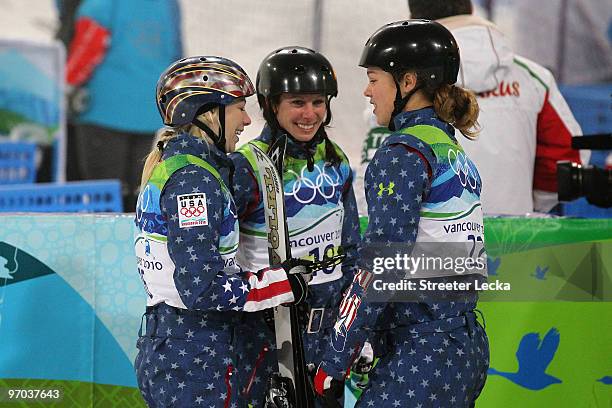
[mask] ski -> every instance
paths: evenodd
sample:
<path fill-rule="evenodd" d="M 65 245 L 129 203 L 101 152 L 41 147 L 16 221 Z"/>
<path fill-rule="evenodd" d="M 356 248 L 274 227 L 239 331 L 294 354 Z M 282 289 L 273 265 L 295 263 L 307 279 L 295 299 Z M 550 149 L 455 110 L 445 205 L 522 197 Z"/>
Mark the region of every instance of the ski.
<path fill-rule="evenodd" d="M 272 388 L 267 396 L 275 401 L 273 407 L 310 408 L 314 407 L 314 398 L 309 381 L 305 360 L 302 338 L 297 307 L 293 306 L 279 306 L 274 309 L 274 319 L 278 365 L 278 374 L 271 379 Z M 268 233 L 268 250 L 270 264 L 277 264 L 291 257 L 288 228 L 286 220 L 283 183 L 282 177 L 284 155 L 287 143 L 286 135 L 280 135 L 269 149 L 267 154 L 256 146 L 252 145 L 258 169 L 260 186 L 263 190 L 265 216 Z"/>

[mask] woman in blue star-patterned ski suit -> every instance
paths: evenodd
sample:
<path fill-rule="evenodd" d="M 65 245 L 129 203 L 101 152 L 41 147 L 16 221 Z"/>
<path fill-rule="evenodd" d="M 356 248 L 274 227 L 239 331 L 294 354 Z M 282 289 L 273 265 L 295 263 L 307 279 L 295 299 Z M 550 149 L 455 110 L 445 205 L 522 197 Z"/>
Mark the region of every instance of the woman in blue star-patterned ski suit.
<path fill-rule="evenodd" d="M 449 292 L 438 293 L 438 298 L 422 291 L 424 297 L 402 302 L 368 303 L 365 293 L 377 292 L 379 275 L 372 274 L 375 258 L 370 254 L 388 247 L 403 247 L 403 253 L 411 254 L 411 249 L 426 242 L 437 244 L 441 255 L 453 245 L 478 244 L 483 253 L 483 218 L 480 204 L 481 180 L 475 166 L 465 154 L 454 135 L 456 129 L 471 139 L 479 108 L 474 95 L 454 85 L 459 67 L 459 51 L 450 32 L 437 23 L 424 20 L 408 20 L 386 25 L 373 34 L 364 47 L 360 65 L 367 68 L 368 84 L 364 92 L 374 106 L 378 123 L 394 131 L 376 152 L 366 171 L 365 185 L 369 219 L 359 263 L 360 270 L 342 302 L 329 347 L 315 377 L 315 390 L 334 406 L 334 400 L 342 390 L 342 380 L 365 339 L 370 341 L 379 360 L 369 374 L 369 385 L 357 403 L 358 407 L 471 407 L 483 388 L 489 361 L 488 341 L 483 328 L 476 319 L 477 293 L 472 291 L 453 301 L 444 298 Z M 474 283 L 486 277 L 486 263 L 480 257 L 480 268 L 464 275 L 456 268 L 445 273 L 426 271 L 428 282 Z M 464 249 L 464 259 L 474 254 Z"/>
<path fill-rule="evenodd" d="M 262 61 L 258 72 L 257 89 L 258 99 L 267 123 L 259 137 L 237 150 L 231 157 L 235 164 L 234 190 L 240 223 L 240 244 L 237 259 L 251 269 L 257 269 L 268 261 L 266 230 L 262 189 L 258 182 L 257 168 L 253 164 L 251 145 L 256 145 L 265 151 L 281 136 L 288 135 L 283 174 L 286 213 L 292 257 L 318 260 L 332 257 L 342 251 L 346 257 L 342 264 L 318 271 L 310 282 L 306 302 L 300 307 L 306 363 L 318 361 L 323 348 L 324 338 L 328 338 L 342 292 L 353 279 L 359 236 L 359 225 L 352 185 L 352 172 L 346 155 L 326 134 L 325 128 L 331 119 L 331 98 L 337 95 L 337 83 L 331 63 L 321 54 L 303 47 L 285 47 L 271 53 Z M 239 331 L 244 334 L 238 339 L 237 346 L 241 362 L 237 376 L 243 398 L 255 408 L 263 407 L 268 376 L 278 370 L 275 347 L 275 334 L 272 324 L 266 324 L 264 313 L 258 313 L 241 325 Z"/>
<path fill-rule="evenodd" d="M 236 388 L 232 379 L 236 360 L 232 346 L 235 327 L 245 312 L 254 312 L 285 303 L 298 303 L 305 298 L 306 284 L 301 274 L 310 272 L 306 266 L 291 259 L 279 265 L 267 266 L 249 273 L 236 264 L 235 255 L 238 244 L 238 225 L 235 205 L 230 191 L 232 166 L 226 153 L 234 150 L 239 134 L 251 121 L 245 110 L 245 98 L 254 93 L 253 85 L 243 69 L 235 63 L 225 58 L 208 56 L 186 58 L 174 63 L 161 75 L 157 88 L 157 101 L 166 129 L 145 163 L 135 222 L 138 231 L 135 241 L 138 268 L 147 296 L 147 308 L 137 344 L 139 351 L 135 363 L 137 382 L 143 397 L 149 407 L 237 407 Z"/>

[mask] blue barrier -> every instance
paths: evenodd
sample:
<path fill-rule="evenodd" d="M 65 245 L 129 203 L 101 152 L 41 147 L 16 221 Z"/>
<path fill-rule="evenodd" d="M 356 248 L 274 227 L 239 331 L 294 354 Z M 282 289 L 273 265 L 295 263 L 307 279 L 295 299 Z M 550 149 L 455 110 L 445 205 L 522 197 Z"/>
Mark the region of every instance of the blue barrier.
<path fill-rule="evenodd" d="M 36 144 L 24 142 L 2 142 L 0 145 L 0 185 L 9 184 L 34 183 L 36 175 Z"/>
<path fill-rule="evenodd" d="M 564 86 L 560 87 L 561 92 L 566 100 L 576 119 L 579 123 L 584 134 L 608 133 L 612 131 L 612 84 L 600 84 L 596 85 L 574 86 Z"/>
<path fill-rule="evenodd" d="M 94 181 L 84 181 L 60 183 L 43 183 L 0 186 L 0 212 L 122 212 L 121 186 L 119 180 L 96 180 Z"/>

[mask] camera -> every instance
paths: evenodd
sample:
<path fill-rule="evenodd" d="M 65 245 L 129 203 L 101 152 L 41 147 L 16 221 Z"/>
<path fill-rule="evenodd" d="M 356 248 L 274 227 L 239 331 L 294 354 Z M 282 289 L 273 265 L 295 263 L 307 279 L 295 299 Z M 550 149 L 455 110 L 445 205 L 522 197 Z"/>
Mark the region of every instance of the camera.
<path fill-rule="evenodd" d="M 589 203 L 599 207 L 608 208 L 612 207 L 612 170 L 600 168 L 596 166 L 584 166 L 567 161 L 558 161 L 557 166 L 558 196 L 560 201 L 571 201 L 584 196 Z M 606 150 L 612 149 L 612 134 L 603 134 L 590 136 L 572 137 L 572 148 L 577 149 Z"/>

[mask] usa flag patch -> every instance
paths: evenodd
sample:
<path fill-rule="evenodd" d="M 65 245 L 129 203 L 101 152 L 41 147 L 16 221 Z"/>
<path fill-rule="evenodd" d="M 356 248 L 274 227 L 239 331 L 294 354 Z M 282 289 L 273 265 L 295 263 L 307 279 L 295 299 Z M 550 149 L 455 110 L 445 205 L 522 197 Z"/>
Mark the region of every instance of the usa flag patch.
<path fill-rule="evenodd" d="M 194 193 L 192 194 L 185 194 L 177 196 L 179 223 L 180 228 L 188 228 L 208 225 L 208 214 L 206 200 L 206 193 Z"/>

